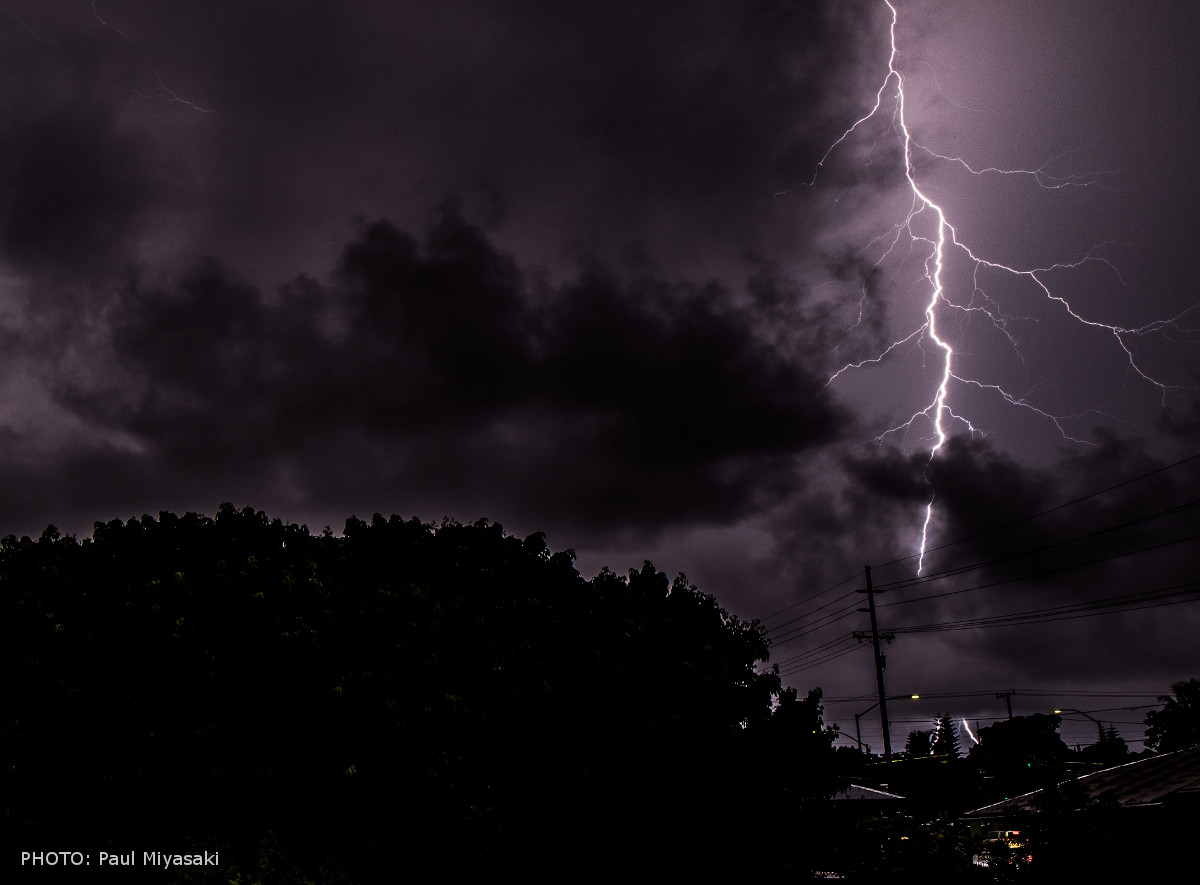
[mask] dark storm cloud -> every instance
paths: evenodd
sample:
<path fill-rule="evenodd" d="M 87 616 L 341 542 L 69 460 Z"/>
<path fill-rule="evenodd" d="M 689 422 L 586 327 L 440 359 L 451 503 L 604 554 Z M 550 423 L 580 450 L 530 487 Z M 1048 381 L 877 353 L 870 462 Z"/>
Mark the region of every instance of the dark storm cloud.
<path fill-rule="evenodd" d="M 806 2 L 615 4 L 571 10 L 541 3 L 352 5 L 233 3 L 163 6 L 130 2 L 75 7 L 17 3 L 4 7 L 5 139 L 0 255 L 9 270 L 36 282 L 18 317 L 21 363 L 8 373 L 22 408 L 10 431 L 9 521 L 112 516 L 95 488 L 152 510 L 174 500 L 206 507 L 222 487 L 264 506 L 321 502 L 325 510 L 414 500 L 435 509 L 521 513 L 538 527 L 551 520 L 608 525 L 627 512 L 654 524 L 705 519 L 727 522 L 796 488 L 795 454 L 837 436 L 845 420 L 815 380 L 822 316 L 776 259 L 810 235 L 793 204 L 772 197 L 800 181 L 841 119 L 826 106 L 829 85 L 857 79 L 854 33 L 870 18 L 861 8 Z M 448 214 L 417 241 L 424 208 L 452 191 L 466 193 L 471 216 L 488 220 L 491 240 Z M 352 215 L 399 219 L 370 227 L 338 256 L 331 237 Z M 531 275 L 525 261 L 553 265 Z M 90 468 L 66 483 L 72 464 Z"/>
<path fill-rule="evenodd" d="M 1103 442 L 1081 454 L 1065 455 L 1051 466 L 1025 466 L 980 438 L 952 437 L 932 460 L 927 453 L 904 454 L 891 447 L 848 459 L 846 465 L 856 487 L 884 507 L 894 504 L 906 508 L 934 500 L 934 512 L 926 571 L 940 572 L 971 564 L 987 564 L 970 581 L 997 580 L 1080 562 L 1152 543 L 1163 525 L 1138 520 L 1182 502 L 1196 469 L 1186 464 L 1164 470 L 1169 462 L 1148 454 L 1140 445 L 1097 431 Z M 1077 583 L 1071 576 L 1056 576 L 1051 582 L 1062 588 Z M 1114 476 L 1127 479 L 1146 475 L 1143 479 L 1114 487 Z M 1108 529 L 1118 527 L 1121 533 L 1105 537 Z M 1025 553 L 1045 550 L 1032 558 Z"/>
<path fill-rule="evenodd" d="M 887 360 L 823 386 L 840 366 L 874 357 L 925 321 L 923 248 L 896 227 L 913 207 L 890 106 L 832 153 L 809 189 L 818 159 L 871 104 L 887 70 L 888 8 L 881 2 L 477 2 L 317 3 L 11 0 L 0 9 L 0 395 L 0 507 L 7 531 L 36 533 L 48 522 L 84 535 L 95 520 L 233 501 L 316 526 L 371 512 L 492 518 L 579 549 L 585 569 L 654 562 L 689 575 L 737 613 L 769 613 L 877 564 L 881 583 L 913 574 L 913 554 L 931 487 L 935 496 L 932 545 L 978 536 L 931 554 L 929 569 L 990 562 L 956 588 L 1051 568 L 1061 553 L 1001 558 L 1145 513 L 1182 492 L 1163 477 L 1000 532 L 993 528 L 1178 458 L 1197 438 L 1193 393 L 1142 385 L 1108 337 L 1063 325 L 1016 290 L 1005 322 L 1035 345 L 999 362 L 991 338 L 964 338 L 958 369 L 1055 403 L 1071 434 L 1101 445 L 1063 456 L 1055 424 L 1003 402 L 991 388 L 955 389 L 953 407 L 991 435 L 952 440 L 930 464 L 921 421 L 895 451 L 868 440 L 928 404 L 940 361 L 928 338 L 894 349 Z M 1190 303 L 1194 122 L 1177 110 L 1195 59 L 1191 12 L 1132 17 L 1116 2 L 1064 16 L 1064 7 L 899 3 L 898 33 L 914 139 L 978 166 L 1039 167 L 1063 174 L 1128 169 L 1096 188 L 1043 191 L 1010 176 L 974 178 L 914 154 L 921 176 L 980 255 L 1030 266 L 1077 259 L 1097 244 L 1122 274 L 1120 292 L 1105 274 L 1052 275 L 1074 304 L 1133 327 L 1178 314 Z M 1158 621 L 1133 614 L 1036 627 L 902 636 L 889 659 L 895 680 L 963 687 L 1110 674 L 1133 659 L 1157 663 L 1132 679 L 1159 689 L 1190 674 Z M 1174 579 L 1187 547 L 1138 554 L 1167 523 L 1155 521 L 1065 548 L 1078 559 L 1121 553 L 1111 564 L 885 609 L 884 628 L 1029 609 Z M 1173 385 L 1189 383 L 1194 345 L 1188 313 L 1170 335 L 1128 337 L 1139 359 Z M 847 658 L 788 678 L 843 694 L 870 689 L 874 673 Z M 998 304 L 1008 295 L 994 278 L 957 275 L 955 285 L 981 285 Z M 938 324 L 949 335 L 974 331 L 977 315 Z M 854 601 L 836 630 L 866 627 Z M 1105 411 L 1116 437 L 1082 428 Z M 430 219 L 427 211 L 453 192 L 464 200 Z M 351 220 L 388 218 L 347 236 Z"/>
<path fill-rule="evenodd" d="M 726 262 L 748 248 L 792 248 L 808 234 L 794 202 L 773 195 L 800 186 L 843 117 L 827 108 L 829 87 L 857 77 L 856 33 L 873 20 L 865 5 L 762 0 L 751 3 L 610 3 L 580 6 L 540 3 L 293 4 L 223 3 L 161 7 L 129 3 L 107 16 L 129 33 L 179 94 L 215 111 L 186 130 L 190 148 L 203 158 L 191 172 L 206 190 L 202 212 L 190 228 L 201 248 L 241 266 L 267 269 L 270 285 L 301 267 L 318 274 L 310 250 L 350 215 L 393 217 L 406 228 L 418 222 L 417 213 L 449 192 L 501 194 L 509 204 L 507 242 L 544 252 L 531 260 L 557 259 L 566 246 L 582 242 L 586 251 L 607 250 L 634 240 L 654 241 L 655 256 L 676 271 L 712 253 Z M 164 91 L 129 72 L 128 103 L 145 111 Z M 107 48 L 110 56 L 128 52 L 118 42 Z M 161 101 L 162 109 L 187 110 Z"/>
<path fill-rule="evenodd" d="M 109 95 L 102 54 L 66 35 L 60 43 L 40 40 L 23 30 L 8 34 L 0 74 L 5 83 L 0 105 L 0 258 L 11 268 L 24 273 L 47 273 L 71 279 L 119 270 L 145 228 L 146 214 L 167 191 L 165 172 L 150 132 L 121 118 L 120 104 Z"/>
<path fill-rule="evenodd" d="M 891 448 L 853 459 L 848 465 L 860 494 L 868 495 L 879 514 L 892 515 L 921 508 L 933 490 L 934 516 L 923 578 L 913 580 L 914 559 L 903 560 L 874 572 L 885 628 L 899 631 L 906 646 L 899 678 L 916 680 L 922 670 L 939 670 L 953 654 L 970 661 L 973 673 L 1002 673 L 1015 684 L 1029 684 L 1049 671 L 1064 679 L 1125 678 L 1129 660 L 1112 650 L 1140 641 L 1155 649 L 1155 666 L 1187 670 L 1190 653 L 1177 645 L 1155 646 L 1166 624 L 1157 610 L 1188 596 L 1160 597 L 1154 591 L 1191 586 L 1194 538 L 1200 531 L 1200 514 L 1195 505 L 1196 462 L 1176 463 L 1151 456 L 1138 445 L 1109 436 L 1098 446 L 1043 468 L 1024 466 L 980 439 L 952 438 L 931 462 L 926 454 L 907 456 Z M 1130 604 L 1147 607 L 1118 615 L 1068 617 L 1084 611 L 1064 612 L 1063 620 L 979 630 L 952 629 L 973 619 L 1050 610 L 1060 606 L 1097 602 L 1129 594 L 1146 594 Z M 948 624 L 951 630 L 905 634 L 905 629 Z M 1185 606 L 1177 608 L 1175 626 L 1195 616 Z"/>
<path fill-rule="evenodd" d="M 81 379 L 63 389 L 60 401 L 89 421 L 144 442 L 146 484 L 163 473 L 209 474 L 217 487 L 240 474 L 268 477 L 282 464 L 303 495 L 336 494 L 329 484 L 365 488 L 390 501 L 403 494 L 429 500 L 445 485 L 495 490 L 517 510 L 605 528 L 617 523 L 663 525 L 701 520 L 730 521 L 795 489 L 794 456 L 836 437 L 845 420 L 808 367 L 763 342 L 756 317 L 720 285 L 666 281 L 643 266 L 627 274 L 592 261 L 575 280 L 551 287 L 526 273 L 448 205 L 420 241 L 385 222 L 369 225 L 346 247 L 329 285 L 300 277 L 270 298 L 214 261 L 203 263 L 168 290 L 133 280 L 107 315 L 116 370 L 102 386 Z"/>
<path fill-rule="evenodd" d="M 111 268 L 113 261 L 127 254 L 129 240 L 139 232 L 143 214 L 158 188 L 153 172 L 149 172 L 144 134 L 120 132 L 109 109 L 97 104 L 69 103 L 44 110 L 30 119 L 7 120 L 3 135 L 5 146 L 0 162 L 0 203 L 4 211 L 1 248 L 8 262 L 23 270 L 51 270 L 57 273 L 83 274 Z"/>

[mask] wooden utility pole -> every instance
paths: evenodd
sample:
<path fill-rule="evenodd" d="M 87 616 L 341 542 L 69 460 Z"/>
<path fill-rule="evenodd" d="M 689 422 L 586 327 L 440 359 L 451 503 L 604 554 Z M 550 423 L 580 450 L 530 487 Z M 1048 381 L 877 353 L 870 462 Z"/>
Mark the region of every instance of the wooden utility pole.
<path fill-rule="evenodd" d="M 887 712 L 886 697 L 883 672 L 886 664 L 886 658 L 881 652 L 880 644 L 881 638 L 878 628 L 872 581 L 871 568 L 868 564 L 865 568 L 866 590 L 871 628 L 871 640 L 873 645 L 880 713 L 885 755 L 885 759 L 890 760 L 892 754 L 890 736 L 890 725 Z M 882 638 L 891 638 L 889 635 Z"/>
<path fill-rule="evenodd" d="M 1013 718 L 1011 698 L 1015 691 L 1010 691 L 998 693 L 994 696 L 998 699 L 1002 698 L 1006 701 L 1008 718 L 1010 720 Z"/>

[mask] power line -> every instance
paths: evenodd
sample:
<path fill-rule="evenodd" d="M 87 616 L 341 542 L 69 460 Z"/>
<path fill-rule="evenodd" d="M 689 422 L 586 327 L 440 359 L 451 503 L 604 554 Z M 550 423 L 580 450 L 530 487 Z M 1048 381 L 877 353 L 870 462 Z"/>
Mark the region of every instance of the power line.
<path fill-rule="evenodd" d="M 1190 602 L 1200 601 L 1200 599 L 1184 599 L 1129 607 L 1117 610 L 1089 612 L 1058 617 L 1050 617 L 1038 619 L 1030 622 L 1048 622 L 1077 619 L 1094 616 L 1163 607 Z M 1016 626 L 1017 622 L 1002 623 L 975 625 L 949 626 L 936 630 L 915 629 L 910 631 L 898 629 L 894 632 L 942 632 L 951 630 L 974 629 L 980 629 L 998 626 Z"/>
<path fill-rule="evenodd" d="M 1196 499 L 1181 505 L 1101 529 L 1016 553 L 1006 555 L 985 561 L 957 567 L 915 578 L 885 583 L 881 587 L 890 590 L 897 590 L 920 585 L 1026 556 L 1047 551 L 1099 536 L 1113 531 L 1117 531 L 1200 507 L 1200 499 Z"/>
<path fill-rule="evenodd" d="M 781 676 L 788 675 L 792 675 L 821 665 L 859 650 L 871 647 L 863 644 L 859 644 L 829 655 L 822 659 L 807 663 L 784 670 L 781 669 Z"/>
<path fill-rule="evenodd" d="M 847 633 L 812 648 L 807 651 L 799 653 L 790 657 L 776 662 L 778 666 L 782 667 L 800 660 L 804 658 L 818 653 L 832 646 L 849 641 L 853 641 L 853 637 L 851 633 Z"/>
<path fill-rule="evenodd" d="M 1161 695 L 1162 691 L 1130 692 L 1124 692 L 1093 690 L 1054 689 L 1014 689 L 1017 694 L 1035 696 L 1050 695 L 1056 695 L 1086 697 L 1156 697 Z"/>
<path fill-rule="evenodd" d="M 813 624 L 798 626 L 780 635 L 772 636 L 767 632 L 773 647 L 785 644 L 836 622 L 857 612 L 859 604 L 857 599 L 837 611 L 829 614 Z"/>
<path fill-rule="evenodd" d="M 917 633 L 982 628 L 1075 619 L 1085 617 L 1126 612 L 1196 601 L 1200 599 L 1173 599 L 1169 597 L 1194 593 L 1200 586 L 1200 582 L 1190 582 L 1156 589 L 1056 607 L 977 618 L 892 628 L 895 633 Z"/>
<path fill-rule="evenodd" d="M 1155 608 L 1189 602 L 1197 584 L 1185 584 L 1153 590 L 993 616 L 902 627 L 895 632 L 913 633 L 971 629 L 1057 621 Z M 1200 508 L 1200 498 L 1185 503 L 1080 535 L 986 561 L 951 568 L 935 574 L 881 585 L 881 589 L 905 589 L 1056 549 Z M 811 617 L 836 606 L 855 594 L 851 591 L 767 629 L 772 646 L 777 648 L 823 629 L 858 612 L 858 600 L 834 609 L 812 623 Z M 999 581 L 881 604 L 902 605 L 1033 579 L 1148 552 L 1200 538 L 1200 533 Z M 1145 480 L 1200 459 L 1200 453 L 1005 524 L 932 548 L 926 552 L 940 550 L 1019 525 Z M 823 665 L 857 650 L 860 646 L 846 646 L 847 638 L 842 635 L 777 663 L 781 675 L 791 675 Z M 854 574 L 823 590 L 765 616 L 767 621 L 813 602 L 853 580 Z M 913 554 L 883 564 L 889 565 L 913 559 Z"/>
<path fill-rule="evenodd" d="M 896 590 L 912 587 L 1046 551 L 1184 512 L 1200 506 L 1200 498 L 1187 503 L 1060 541 L 986 561 L 953 568 L 917 579 L 891 582 L 880 587 Z M 801 623 L 852 596 L 853 592 L 844 594 L 809 611 L 767 629 L 774 648 L 799 639 L 850 616 L 857 611 L 857 601 L 837 609 L 814 623 Z M 896 605 L 938 598 L 1045 576 L 1067 570 L 1146 552 L 1199 537 L 1195 535 L 1184 538 L 1045 570 L 1006 580 L 903 600 L 895 600 L 880 605 Z M 1001 526 L 934 548 L 941 549 L 1043 516 L 1178 467 L 1200 458 L 1200 453 L 1176 462 Z M 856 577 L 852 575 L 820 592 L 783 608 L 767 616 L 768 620 L 816 600 Z M 885 564 L 891 564 L 913 558 L 909 556 Z M 1014 613 L 1006 617 L 1015 617 L 1023 613 Z M 965 629 L 969 626 L 964 623 L 958 628 Z M 907 632 L 919 632 L 911 627 Z"/>
<path fill-rule="evenodd" d="M 851 591 L 823 605 L 774 626 L 768 629 L 768 633 L 780 630 L 790 624 L 800 621 L 845 599 L 856 596 L 856 591 Z"/>
<path fill-rule="evenodd" d="M 770 614 L 760 620 L 764 622 L 794 608 L 798 607 L 814 600 L 834 590 L 857 577 L 857 572 L 825 589 L 819 592 Z"/>
<path fill-rule="evenodd" d="M 1200 538 L 1199 533 L 1120 553 L 1044 570 L 1017 577 L 1000 580 L 980 585 L 900 600 L 880 604 L 882 606 L 890 606 L 901 605 L 959 594 L 1032 579 L 1100 563 L 1155 550 Z"/>
<path fill-rule="evenodd" d="M 924 555 L 947 548 L 1022 524 L 1124 487 L 1176 468 L 1200 458 L 1200 452 L 1183 459 L 1080 497 L 1041 511 L 983 531 L 925 550 Z M 911 560 L 922 555 L 920 552 L 879 564 L 879 568 Z"/>
<path fill-rule="evenodd" d="M 1030 689 L 1016 688 L 1010 689 L 1015 696 L 1040 697 L 1075 697 L 1112 699 L 1125 698 L 1157 698 L 1163 695 L 1162 689 L 1142 691 L 1111 691 L 1107 690 L 1046 688 Z M 921 692 L 919 700 L 980 697 L 994 697 L 999 693 L 1004 693 L 999 688 L 935 692 Z M 868 701 L 874 698 L 874 693 L 858 695 L 822 698 L 822 705 Z M 1142 706 L 1158 706 L 1156 704 Z M 1124 707 L 1115 709 L 1129 709 Z"/>

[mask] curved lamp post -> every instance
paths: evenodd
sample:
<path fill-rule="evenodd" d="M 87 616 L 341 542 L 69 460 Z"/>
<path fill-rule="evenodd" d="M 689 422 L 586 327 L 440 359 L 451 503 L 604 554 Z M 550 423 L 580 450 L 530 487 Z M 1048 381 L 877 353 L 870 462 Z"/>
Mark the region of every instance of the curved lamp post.
<path fill-rule="evenodd" d="M 1085 717 L 1095 723 L 1098 729 L 1098 742 L 1103 742 L 1103 727 L 1101 721 L 1096 719 L 1084 711 L 1068 708 L 1062 709 L 1055 709 L 1053 714 L 1072 713 L 1076 713 Z"/>
<path fill-rule="evenodd" d="M 861 717 L 872 710 L 880 704 L 877 700 L 875 703 L 859 713 L 854 714 L 856 726 L 856 740 L 861 750 L 864 746 L 861 740 L 860 721 Z M 899 695 L 887 696 L 886 700 L 908 699 L 915 700 L 920 698 L 920 694 L 911 694 L 907 695 Z M 890 745 L 890 741 L 886 742 Z"/>

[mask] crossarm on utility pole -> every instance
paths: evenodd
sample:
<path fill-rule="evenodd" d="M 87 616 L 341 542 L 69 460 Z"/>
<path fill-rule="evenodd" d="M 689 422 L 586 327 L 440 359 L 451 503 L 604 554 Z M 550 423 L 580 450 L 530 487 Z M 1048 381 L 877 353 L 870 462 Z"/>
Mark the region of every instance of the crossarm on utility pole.
<path fill-rule="evenodd" d="M 866 590 L 871 628 L 871 638 L 873 647 L 882 731 L 884 744 L 885 759 L 890 760 L 892 754 L 890 736 L 890 725 L 887 712 L 884 678 L 885 659 L 881 652 L 880 641 L 872 581 L 871 568 L 868 564 L 865 568 Z"/>

